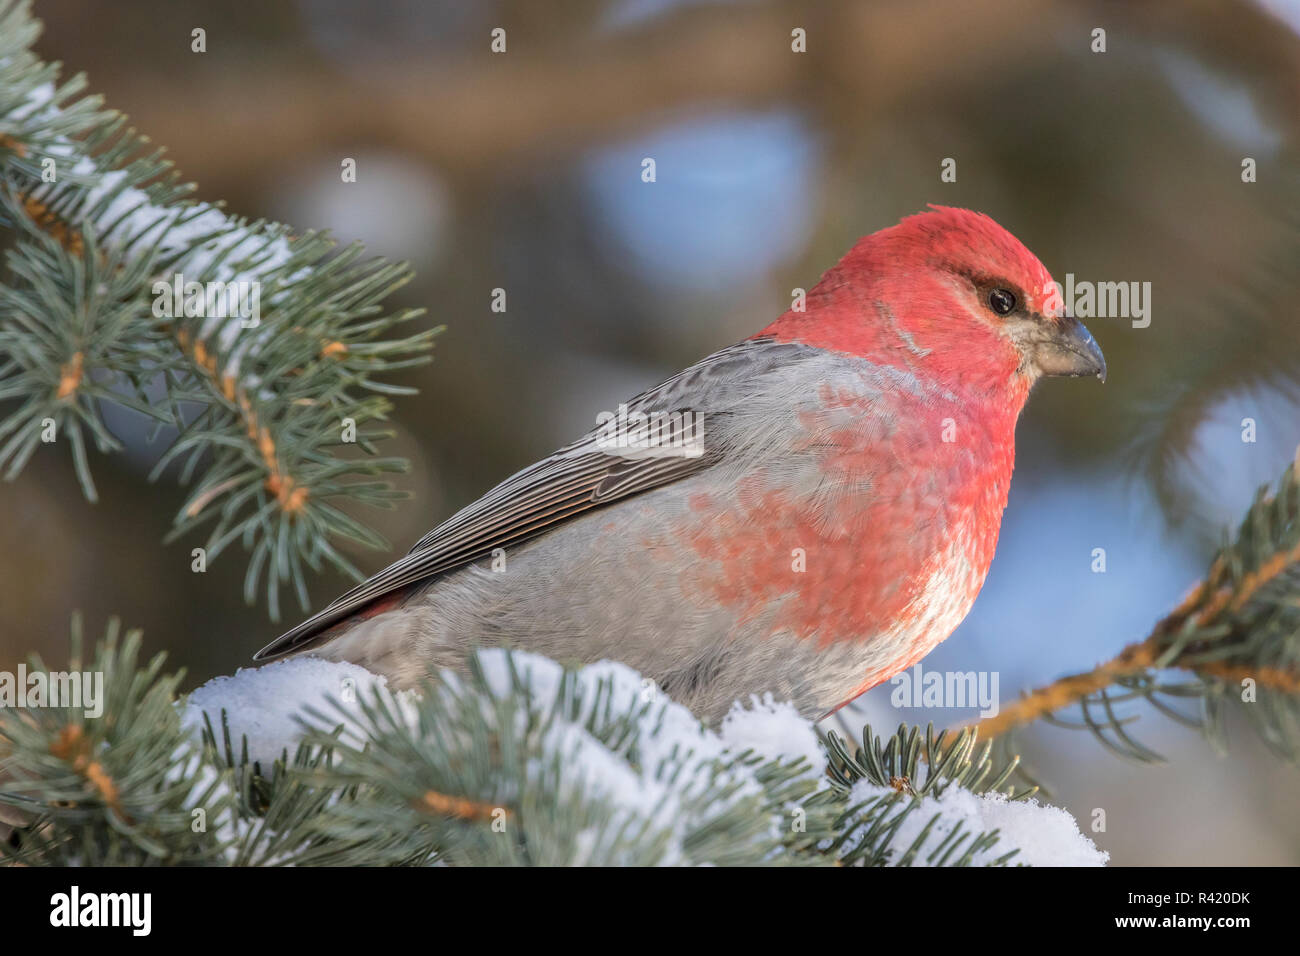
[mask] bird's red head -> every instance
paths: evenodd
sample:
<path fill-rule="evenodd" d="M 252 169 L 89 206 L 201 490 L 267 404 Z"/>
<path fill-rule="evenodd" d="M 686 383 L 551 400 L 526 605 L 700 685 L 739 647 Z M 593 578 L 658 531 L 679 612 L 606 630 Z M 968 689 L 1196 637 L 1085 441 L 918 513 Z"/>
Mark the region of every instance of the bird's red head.
<path fill-rule="evenodd" d="M 1049 272 L 1032 252 L 988 216 L 965 209 L 932 206 L 930 211 L 907 217 L 898 224 L 863 238 L 809 292 L 804 311 L 789 310 L 760 334 L 862 356 L 878 364 L 900 367 L 944 383 L 948 388 L 1003 401 L 1024 400 L 1032 383 L 1042 375 L 1105 375 L 1104 358 L 1088 331 L 1076 320 L 1065 316 Z"/>

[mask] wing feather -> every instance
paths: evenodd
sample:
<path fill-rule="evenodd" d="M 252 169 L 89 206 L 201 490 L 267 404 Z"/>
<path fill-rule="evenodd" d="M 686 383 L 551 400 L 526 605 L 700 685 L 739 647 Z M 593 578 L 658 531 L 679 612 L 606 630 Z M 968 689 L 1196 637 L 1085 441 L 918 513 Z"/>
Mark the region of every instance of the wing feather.
<path fill-rule="evenodd" d="M 715 465 L 722 453 L 716 442 L 704 445 L 699 455 L 666 457 L 633 450 L 610 453 L 598 428 L 542 461 L 520 471 L 424 535 L 406 555 L 339 597 L 323 610 L 279 637 L 256 654 L 254 660 L 268 660 L 312 646 L 328 629 L 380 599 L 422 581 L 455 570 L 491 554 L 497 548 L 518 545 L 584 513 L 670 483 Z M 793 348 L 760 337 L 726 348 L 627 403 L 630 412 L 702 412 L 706 421 L 718 409 L 710 407 L 721 383 L 734 382 L 738 367 L 763 368 L 762 356 L 779 363 L 782 351 Z"/>

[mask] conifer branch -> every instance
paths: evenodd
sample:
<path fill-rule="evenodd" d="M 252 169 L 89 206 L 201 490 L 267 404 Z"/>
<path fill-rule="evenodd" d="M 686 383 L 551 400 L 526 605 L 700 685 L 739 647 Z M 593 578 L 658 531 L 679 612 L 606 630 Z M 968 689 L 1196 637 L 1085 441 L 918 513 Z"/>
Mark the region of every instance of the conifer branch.
<path fill-rule="evenodd" d="M 0 845 L 0 860 L 29 865 L 417 865 L 655 865 L 963 865 L 1016 862 L 1016 846 L 1003 846 L 996 831 L 972 832 L 934 800 L 953 790 L 1025 798 L 1007 785 L 1016 763 L 995 765 L 987 745 L 977 750 L 974 731 L 952 734 L 902 727 L 884 743 L 868 731 L 853 755 L 834 734 L 826 740 L 827 774 L 813 773 L 806 760 L 724 749 L 675 703 L 642 698 L 642 682 L 631 671 L 582 675 L 536 657 L 523 664 L 505 651 L 491 677 L 476 657 L 468 675 L 446 675 L 415 698 L 375 687 L 349 703 L 328 696 L 301 712 L 302 742 L 269 763 L 250 759 L 248 739 L 232 735 L 228 713 L 206 714 L 197 731 L 176 691 L 182 675 L 164 673 L 162 655 L 142 666 L 137 631 L 123 638 L 115 621 L 84 666 L 80 659 L 80 624 L 74 621 L 73 668 L 104 673 L 103 713 L 93 719 L 71 707 L 0 707 L 0 811 L 0 820 L 20 824 Z M 889 792 L 855 800 L 859 785 L 888 786 Z M 905 827 L 920 813 L 927 823 L 911 836 Z"/>
<path fill-rule="evenodd" d="M 412 391 L 387 380 L 393 373 L 427 361 L 434 328 L 396 337 L 397 326 L 421 314 L 415 309 L 383 314 L 381 301 L 411 278 L 408 266 L 363 259 L 358 244 L 340 251 L 324 234 L 293 235 L 285 225 L 233 218 L 216 205 L 193 201 L 168 162 L 115 113 L 103 110 L 80 75 L 59 85 L 56 70 L 29 50 L 39 31 L 26 2 L 0 1 L 0 228 L 13 234 L 0 281 L 0 466 L 12 481 L 42 444 L 66 442 L 87 498 L 96 499 L 87 445 L 109 454 L 122 446 L 104 422 L 102 407 L 111 403 L 148 416 L 168 442 L 151 475 L 155 480 L 172 466 L 193 491 L 177 512 L 169 541 L 206 527 L 205 556 L 209 563 L 237 540 L 251 553 L 244 588 L 249 602 L 264 585 L 271 614 L 278 617 L 278 588 L 290 582 L 306 607 L 305 565 L 315 570 L 325 561 L 354 576 L 358 573 L 331 543 L 342 537 L 376 549 L 384 540 L 339 506 L 350 501 L 388 508 L 399 494 L 380 476 L 405 469 L 404 460 L 376 455 L 392 396 Z M 341 458 L 337 450 L 352 443 L 365 454 Z"/>
<path fill-rule="evenodd" d="M 1273 750 L 1293 761 L 1300 756 L 1300 573 L 1300 449 L 1271 494 L 1261 489 L 1235 535 L 1215 556 L 1204 579 L 1147 636 L 1091 671 L 1064 677 L 1027 694 L 977 725 L 982 736 L 989 740 L 1044 717 L 1064 726 L 1087 727 L 1118 753 L 1141 760 L 1156 760 L 1158 756 L 1132 738 L 1123 726 L 1133 718 L 1118 716 L 1114 704 L 1143 698 L 1170 717 L 1201 729 L 1215 742 L 1222 736 L 1221 718 L 1226 705 L 1238 700 Z M 1202 705 L 1199 718 L 1187 715 L 1161 697 L 1194 698 Z M 1052 716 L 1070 706 L 1080 707 L 1082 723 L 1066 724 Z M 1170 671 L 1184 671 L 1192 680 L 1174 680 L 1163 676 Z"/>

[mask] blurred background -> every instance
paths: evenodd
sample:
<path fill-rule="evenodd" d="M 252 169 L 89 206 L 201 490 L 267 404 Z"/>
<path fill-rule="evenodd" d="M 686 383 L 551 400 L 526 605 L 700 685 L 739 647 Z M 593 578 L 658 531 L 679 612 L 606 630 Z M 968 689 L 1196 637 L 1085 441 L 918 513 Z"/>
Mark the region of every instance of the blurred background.
<path fill-rule="evenodd" d="M 1018 429 L 1018 469 L 993 569 L 971 616 L 923 667 L 998 672 L 1002 699 L 1097 663 L 1139 638 L 1197 581 L 1217 540 L 1240 518 L 1259 484 L 1275 481 L 1299 442 L 1300 315 L 1300 0 L 1171 3 L 924 0 L 805 4 L 756 0 L 576 0 L 569 2 L 270 0 L 254 5 L 178 0 L 108 4 L 37 0 L 41 55 L 77 72 L 170 154 L 202 199 L 225 201 L 233 213 L 325 230 L 416 266 L 418 277 L 389 303 L 427 307 L 429 324 L 445 324 L 433 364 L 403 376 L 421 395 L 398 400 L 391 453 L 409 457 L 408 503 L 364 516 L 393 543 L 390 553 L 348 552 L 362 569 L 375 571 L 489 486 L 593 426 L 598 412 L 766 325 L 860 237 L 935 202 L 987 211 L 1035 251 L 1057 279 L 1151 282 L 1150 327 L 1115 318 L 1088 321 L 1110 364 L 1109 381 L 1053 381 L 1037 390 Z M 243 565 L 234 549 L 203 576 L 190 573 L 190 541 L 162 545 L 183 491 L 143 480 L 157 453 L 124 421 L 127 454 L 92 460 L 101 504 L 85 503 L 64 450 L 42 450 L 3 495 L 0 670 L 34 650 L 64 661 L 71 611 L 80 609 L 93 636 L 116 614 L 198 683 L 241 666 L 283 628 L 240 600 Z M 1134 732 L 1170 759 L 1163 768 L 1124 764 L 1087 734 L 1036 726 L 1020 740 L 1026 758 L 1085 828 L 1102 807 L 1107 831 L 1090 834 L 1117 864 L 1300 864 L 1300 771 L 1269 756 L 1243 721 L 1233 723 L 1228 757 L 1216 757 L 1197 734 L 1145 710 Z M 955 726 L 975 713 L 893 708 L 887 685 L 865 695 L 847 719 L 888 731 L 901 720 Z M 320 607 L 349 584 L 322 574 L 311 595 Z M 357 159 L 357 183 L 340 182 L 341 158 Z M 507 53 L 490 53 L 490 30 L 506 30 Z M 507 289 L 507 312 L 490 311 L 492 289 Z M 206 29 L 207 53 L 190 52 L 194 28 Z M 957 182 L 940 182 L 943 159 L 956 159 Z M 807 53 L 791 52 L 792 29 L 805 29 Z M 656 160 L 657 182 L 641 181 L 644 157 Z M 1243 159 L 1255 160 L 1258 182 L 1242 182 Z M 1106 573 L 1093 572 L 1093 549 L 1106 549 Z M 1243 418 L 1255 421 L 1255 442 L 1243 441 Z"/>

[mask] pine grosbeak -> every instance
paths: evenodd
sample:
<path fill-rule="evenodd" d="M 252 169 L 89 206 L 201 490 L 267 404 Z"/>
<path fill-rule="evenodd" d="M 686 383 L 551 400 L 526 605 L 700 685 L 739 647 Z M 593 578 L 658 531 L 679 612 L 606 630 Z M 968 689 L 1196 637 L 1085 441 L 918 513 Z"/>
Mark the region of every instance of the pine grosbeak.
<path fill-rule="evenodd" d="M 984 214 L 935 206 L 859 241 L 796 306 L 752 338 L 719 351 L 627 403 L 621 431 L 608 424 L 511 477 L 430 531 L 406 555 L 261 651 L 259 661 L 304 651 L 360 664 L 407 688 L 443 667 L 460 667 L 474 646 L 515 646 L 576 665 L 611 658 L 634 667 L 705 720 L 718 722 L 735 699 L 766 691 L 793 701 L 805 716 L 818 718 L 919 660 L 952 632 L 971 608 L 992 560 L 1013 470 L 1015 425 L 1032 386 L 1041 375 L 1106 375 L 1103 355 L 1085 326 L 1064 314 L 1046 268 L 1016 239 Z"/>

